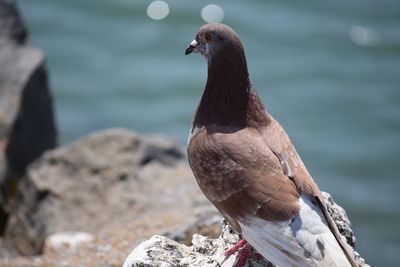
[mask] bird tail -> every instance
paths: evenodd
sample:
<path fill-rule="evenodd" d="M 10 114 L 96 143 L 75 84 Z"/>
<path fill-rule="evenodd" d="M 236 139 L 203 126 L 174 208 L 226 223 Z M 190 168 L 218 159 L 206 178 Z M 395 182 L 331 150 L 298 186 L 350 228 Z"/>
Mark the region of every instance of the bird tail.
<path fill-rule="evenodd" d="M 316 198 L 325 218 L 331 231 L 344 253 L 347 259 L 351 265 L 353 267 L 358 267 L 358 264 L 356 264 L 354 255 L 353 251 L 344 239 L 344 238 L 340 233 L 335 223 L 329 213 L 321 198 L 320 197 L 316 197 Z"/>
<path fill-rule="evenodd" d="M 313 196 L 306 195 L 302 195 L 299 200 L 300 209 L 299 214 L 294 217 L 290 220 L 282 222 L 273 222 L 254 217 L 248 218 L 247 222 L 239 222 L 244 238 L 260 253 L 266 258 L 278 266 L 290 266 L 313 267 L 317 266 L 356 267 L 354 260 L 351 253 L 339 236 L 335 236 L 335 231 L 338 235 L 338 230 L 331 230 L 332 224 L 330 216 L 324 216 L 324 209 L 319 207 L 320 204 L 312 201 Z"/>
<path fill-rule="evenodd" d="M 284 234 L 283 233 L 287 232 L 288 225 L 283 223 L 267 222 L 259 218 L 255 218 L 250 221 L 250 224 L 245 224 L 239 223 L 241 227 L 243 236 L 256 250 L 268 260 L 279 266 L 288 266 L 309 267 L 313 266 L 312 262 L 303 256 L 302 249 L 297 242 L 293 242 L 293 236 Z"/>

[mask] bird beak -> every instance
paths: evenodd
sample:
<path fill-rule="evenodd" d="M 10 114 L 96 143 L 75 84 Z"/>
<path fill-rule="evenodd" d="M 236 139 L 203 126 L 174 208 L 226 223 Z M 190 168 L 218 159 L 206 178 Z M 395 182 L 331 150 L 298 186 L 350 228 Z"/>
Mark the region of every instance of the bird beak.
<path fill-rule="evenodd" d="M 188 48 L 186 49 L 185 54 L 186 55 L 187 55 L 193 52 L 197 52 L 196 46 L 197 48 L 198 42 L 195 40 L 193 40 L 190 44 Z"/>

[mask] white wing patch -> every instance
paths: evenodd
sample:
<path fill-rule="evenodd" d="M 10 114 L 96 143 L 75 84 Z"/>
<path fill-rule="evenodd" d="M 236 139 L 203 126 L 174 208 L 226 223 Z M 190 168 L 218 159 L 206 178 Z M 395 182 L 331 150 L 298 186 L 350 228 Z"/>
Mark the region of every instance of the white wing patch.
<path fill-rule="evenodd" d="M 188 138 L 187 141 L 187 145 L 188 147 L 190 143 L 193 138 L 198 135 L 201 129 L 201 127 L 196 127 L 192 126 L 189 132 Z"/>
<path fill-rule="evenodd" d="M 263 220 L 259 218 L 247 218 L 247 220 L 239 223 L 242 229 L 244 238 L 260 253 L 269 260 L 279 266 L 333 266 L 342 267 L 351 266 L 334 236 L 331 232 L 319 207 L 313 203 L 308 196 L 302 195 L 299 200 L 300 208 L 299 215 L 286 222 L 271 222 Z"/>

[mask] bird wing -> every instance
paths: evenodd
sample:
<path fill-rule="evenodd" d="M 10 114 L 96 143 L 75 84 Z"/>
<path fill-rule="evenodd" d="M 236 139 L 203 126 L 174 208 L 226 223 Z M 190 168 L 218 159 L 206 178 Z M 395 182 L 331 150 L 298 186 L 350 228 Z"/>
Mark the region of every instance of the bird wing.
<path fill-rule="evenodd" d="M 261 134 L 264 141 L 272 152 L 278 158 L 284 174 L 293 181 L 300 192 L 308 195 L 312 195 L 316 197 L 321 197 L 321 192 L 309 173 L 284 129 L 271 115 L 267 114 L 269 117 L 269 124 L 261 130 Z"/>
<path fill-rule="evenodd" d="M 280 124 L 271 115 L 267 113 L 270 123 L 262 131 L 262 136 L 267 145 L 279 160 L 283 171 L 295 184 L 301 194 L 307 195 L 309 199 L 315 203 L 315 208 L 319 208 L 328 225 L 330 230 L 344 252 L 349 262 L 354 266 L 357 266 L 354 262 L 354 256 L 348 244 L 344 241 L 342 236 L 339 232 L 334 221 L 328 212 L 324 204 L 323 197 L 318 187 L 307 170 L 290 139 Z"/>
<path fill-rule="evenodd" d="M 259 130 L 252 128 L 233 129 L 228 127 L 207 126 L 200 130 L 191 140 L 188 147 L 189 162 L 199 185 L 205 195 L 234 226 L 239 225 L 235 229 L 243 232 L 246 239 L 261 253 L 268 258 L 278 263 L 301 266 L 312 266 L 312 261 L 308 256 L 315 260 L 319 260 L 324 252 L 318 244 L 322 242 L 324 248 L 334 251 L 335 257 L 343 257 L 343 253 L 327 225 L 318 204 L 313 202 L 314 196 L 318 196 L 320 191 L 309 175 L 286 134 L 279 124 L 274 124 L 275 130 L 268 138 L 277 138 L 270 148 L 268 143 L 272 140 L 265 141 L 266 135 L 271 133 L 270 129 Z M 300 223 L 293 224 L 297 218 Z M 329 248 L 333 243 L 333 249 Z"/>
<path fill-rule="evenodd" d="M 198 133 L 189 143 L 188 150 L 189 162 L 198 183 L 206 197 L 227 217 L 236 220 L 246 218 L 250 216 L 256 216 L 269 221 L 283 221 L 291 218 L 299 212 L 298 200 L 299 194 L 294 184 L 283 172 L 278 159 L 267 146 L 258 132 L 253 128 L 244 128 L 237 130 L 226 128 L 208 126 Z"/>

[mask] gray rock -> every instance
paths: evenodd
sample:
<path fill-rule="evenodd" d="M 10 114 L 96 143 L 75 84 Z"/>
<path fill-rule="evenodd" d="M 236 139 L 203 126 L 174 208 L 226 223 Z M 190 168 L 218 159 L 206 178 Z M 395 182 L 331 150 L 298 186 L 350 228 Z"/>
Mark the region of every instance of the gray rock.
<path fill-rule="evenodd" d="M 340 233 L 345 239 L 348 244 L 354 249 L 355 247 L 356 239 L 353 232 L 351 227 L 352 225 L 349 219 L 345 210 L 334 202 L 332 196 L 328 193 L 322 192 L 324 199 L 324 203 L 328 211 L 336 225 Z M 365 267 L 369 266 L 356 250 L 353 250 L 354 254 L 356 263 L 361 267 Z"/>
<path fill-rule="evenodd" d="M 1 191 L 0 198 L 0 228 L 4 227 L 9 209 L 9 203 L 15 195 L 19 181 L 24 174 L 27 166 L 45 151 L 56 146 L 57 137 L 52 104 L 52 99 L 48 84 L 43 54 L 29 41 L 28 34 L 14 1 L 8 0 L 0 0 L 0 124 L 0 187 Z"/>
<path fill-rule="evenodd" d="M 193 221 L 183 226 L 176 229 L 172 232 L 168 232 L 164 234 L 164 236 L 177 242 L 182 243 L 186 245 L 190 245 L 192 241 L 192 236 L 196 233 L 200 233 L 209 237 L 213 238 L 217 238 L 221 232 L 221 228 L 220 224 L 223 219 L 221 215 L 214 210 L 209 209 L 198 213 L 200 216 L 195 217 Z"/>
<path fill-rule="evenodd" d="M 172 266 L 231 266 L 236 262 L 237 252 L 227 257 L 223 255 L 224 251 L 229 248 L 240 240 L 240 236 L 234 232 L 232 228 L 224 222 L 221 234 L 217 239 L 213 239 L 195 234 L 193 237 L 191 246 L 184 245 L 171 240 L 166 237 L 157 235 L 144 242 L 134 249 L 125 260 L 123 267 L 140 267 L 144 266 L 149 267 L 163 266 L 167 267 Z M 329 194 L 323 192 L 326 207 L 337 225 L 341 234 L 345 237 L 349 244 L 354 248 L 355 238 L 351 229 L 351 224 L 344 209 L 337 205 Z M 260 259 L 255 256 L 251 256 L 247 261 L 245 267 L 257 266 L 272 267 L 275 265 L 265 259 Z M 355 250 L 356 262 L 359 267 L 364 267 L 368 266 Z"/>
<path fill-rule="evenodd" d="M 7 241 L 0 237 L 0 259 L 5 260 L 7 260 L 15 257 L 19 255 L 15 248 L 12 247 Z M 0 266 L 2 266 L 1 262 L 0 261 Z"/>
<path fill-rule="evenodd" d="M 200 193 L 187 165 L 184 148 L 175 141 L 161 136 L 143 135 L 123 129 L 111 129 L 89 135 L 69 145 L 47 152 L 30 166 L 21 184 L 16 210 L 10 217 L 5 236 L 22 254 L 29 255 L 39 253 L 46 237 L 51 234 L 62 231 L 85 231 L 95 234 L 107 227 L 124 222 L 130 222 L 150 213 L 159 214 L 168 210 L 188 214 L 187 224 L 193 220 L 192 214 L 210 209 L 210 205 Z"/>
<path fill-rule="evenodd" d="M 346 242 L 351 246 L 354 248 L 354 247 L 356 240 L 352 230 L 351 227 L 352 226 L 350 221 L 345 210 L 334 202 L 331 195 L 329 193 L 323 192 L 322 193 L 325 201 L 325 205 L 329 213 L 333 219 L 336 224 L 340 233 L 346 238 Z"/>

